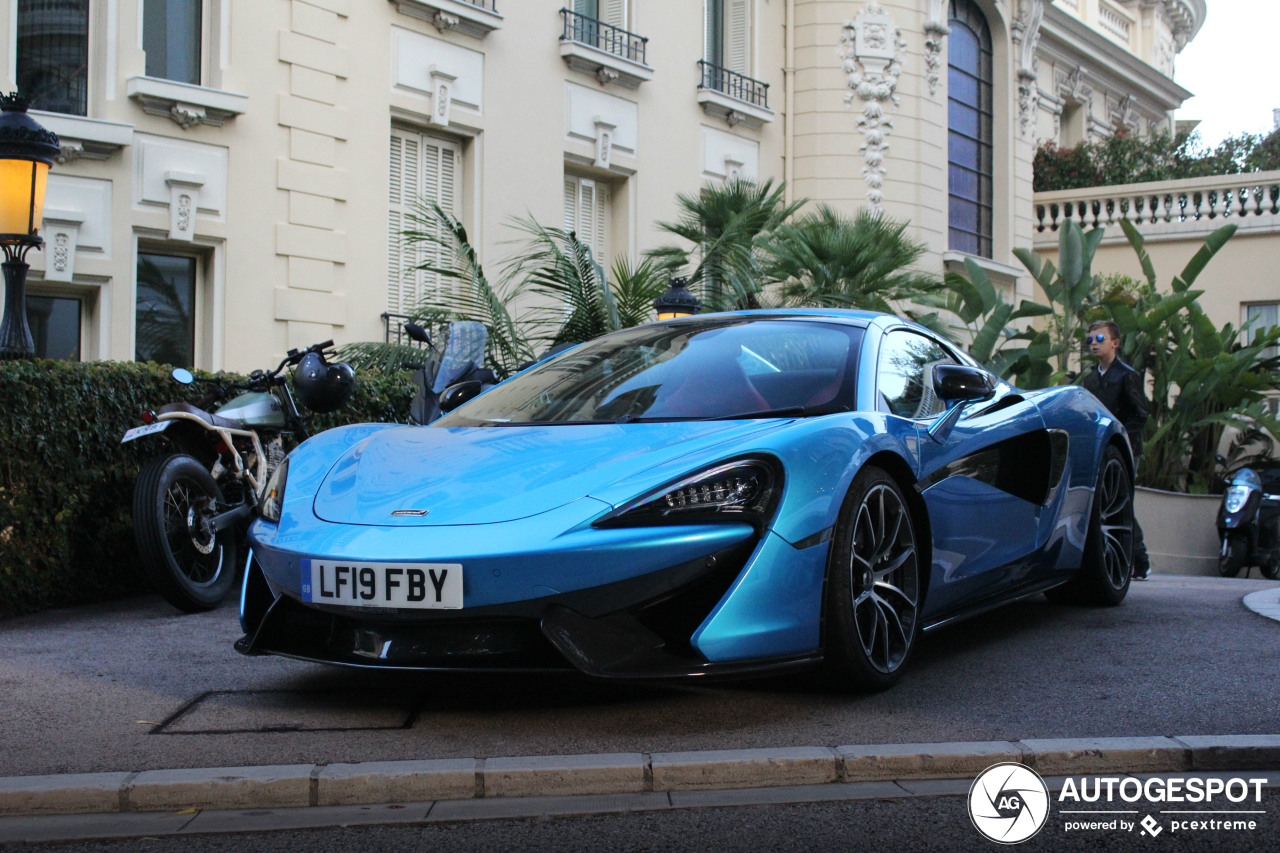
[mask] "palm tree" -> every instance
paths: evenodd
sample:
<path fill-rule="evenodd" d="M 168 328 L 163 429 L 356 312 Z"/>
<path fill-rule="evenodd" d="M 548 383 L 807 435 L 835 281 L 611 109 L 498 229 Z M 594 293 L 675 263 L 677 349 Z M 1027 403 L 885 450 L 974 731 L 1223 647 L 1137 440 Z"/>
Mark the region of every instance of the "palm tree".
<path fill-rule="evenodd" d="M 758 307 L 763 286 L 763 248 L 777 229 L 804 204 L 804 199 L 787 205 L 784 200 L 784 185 L 774 187 L 771 179 L 759 184 L 743 179 L 733 179 L 722 186 L 708 184 L 697 196 L 680 194 L 677 199 L 681 214 L 679 221 L 658 223 L 658 227 L 691 243 L 691 250 L 670 245 L 650 252 L 649 257 L 661 266 L 672 271 L 685 268 L 697 259 L 689 278 L 691 287 L 708 310 Z"/>
<path fill-rule="evenodd" d="M 851 219 L 826 205 L 820 205 L 816 210 L 792 222 L 780 225 L 767 244 L 766 281 L 781 283 L 780 300 L 786 306 L 853 308 L 904 314 L 942 332 L 936 312 L 922 313 L 916 306 L 943 307 L 942 282 L 936 277 L 911 269 L 924 253 L 926 248 L 905 235 L 907 225 L 863 208 Z"/>
<path fill-rule="evenodd" d="M 534 348 L 526 331 L 509 310 L 523 291 L 520 282 L 505 278 L 495 283 L 489 280 L 461 222 L 437 204 L 418 202 L 409 217 L 414 227 L 402 233 L 408 244 L 426 243 L 443 249 L 444 260 L 439 265 L 428 262 L 414 268 L 434 273 L 455 285 L 426 295 L 411 309 L 412 321 L 441 328 L 454 320 L 476 320 L 487 327 L 486 365 L 503 378 L 533 358 Z M 341 350 L 340 357 L 358 367 L 374 366 L 396 370 L 402 362 L 422 361 L 423 351 L 415 346 L 375 342 L 349 344 Z"/>
<path fill-rule="evenodd" d="M 626 258 L 619 258 L 610 275 L 594 257 L 590 247 L 582 243 L 573 231 L 543 226 L 531 219 L 518 219 L 514 225 L 531 237 L 503 271 L 506 277 L 520 280 L 530 292 L 545 296 L 550 305 L 530 309 L 529 316 L 540 338 L 550 345 L 582 342 L 609 332 L 647 322 L 653 318 L 652 303 L 667 287 L 665 270 L 648 260 L 636 267 Z"/>

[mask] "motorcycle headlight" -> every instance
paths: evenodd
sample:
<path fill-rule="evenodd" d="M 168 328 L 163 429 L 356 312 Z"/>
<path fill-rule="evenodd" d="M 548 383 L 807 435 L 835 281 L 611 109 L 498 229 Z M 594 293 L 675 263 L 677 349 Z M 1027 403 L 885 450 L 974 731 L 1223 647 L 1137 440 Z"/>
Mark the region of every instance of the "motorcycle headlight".
<path fill-rule="evenodd" d="M 1224 503 L 1225 508 L 1228 513 L 1234 513 L 1240 511 L 1244 506 L 1247 501 L 1250 490 L 1248 487 L 1240 486 L 1230 486 L 1226 491 Z"/>
<path fill-rule="evenodd" d="M 259 508 L 259 514 L 265 520 L 278 523 L 280 520 L 288 473 L 289 461 L 287 456 L 276 469 L 268 480 Z"/>
<path fill-rule="evenodd" d="M 737 521 L 762 526 L 771 516 L 781 493 L 782 479 L 781 466 L 774 461 L 762 458 L 749 458 L 727 462 L 702 470 L 632 501 L 597 522 L 597 527 Z"/>

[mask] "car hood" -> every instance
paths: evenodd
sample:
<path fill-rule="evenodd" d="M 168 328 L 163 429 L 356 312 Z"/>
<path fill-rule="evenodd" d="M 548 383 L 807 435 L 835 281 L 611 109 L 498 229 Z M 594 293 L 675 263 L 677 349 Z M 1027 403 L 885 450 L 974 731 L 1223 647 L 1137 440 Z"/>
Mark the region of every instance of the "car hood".
<path fill-rule="evenodd" d="M 313 511 L 320 519 L 338 523 L 387 526 L 432 526 L 499 523 L 543 513 L 590 495 L 612 503 L 620 481 L 628 498 L 697 467 L 701 461 L 715 462 L 715 448 L 776 430 L 791 420 L 518 426 L 512 427 L 404 427 L 381 430 L 346 450 L 333 466 L 316 492 Z"/>

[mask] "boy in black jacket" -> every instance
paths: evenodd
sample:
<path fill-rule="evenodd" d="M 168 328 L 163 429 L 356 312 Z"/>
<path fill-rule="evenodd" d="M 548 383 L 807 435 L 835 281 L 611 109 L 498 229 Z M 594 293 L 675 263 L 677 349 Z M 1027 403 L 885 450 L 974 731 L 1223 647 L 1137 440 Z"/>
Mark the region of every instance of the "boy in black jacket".
<path fill-rule="evenodd" d="M 1143 431 L 1148 415 L 1148 405 L 1144 390 L 1144 379 L 1138 372 L 1117 357 L 1121 339 L 1118 325 L 1112 320 L 1094 322 L 1087 331 L 1091 354 L 1097 358 L 1097 365 L 1083 376 L 1082 385 L 1096 397 L 1126 429 L 1136 463 L 1143 450 Z M 1146 581 L 1150 571 L 1149 558 L 1141 529 L 1135 515 L 1133 533 L 1133 578 Z"/>

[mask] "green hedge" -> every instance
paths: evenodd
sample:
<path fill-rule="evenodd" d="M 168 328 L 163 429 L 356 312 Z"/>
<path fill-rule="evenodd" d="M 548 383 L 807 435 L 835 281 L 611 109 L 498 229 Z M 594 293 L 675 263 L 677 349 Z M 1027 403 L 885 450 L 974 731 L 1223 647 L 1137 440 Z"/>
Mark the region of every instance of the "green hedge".
<path fill-rule="evenodd" d="M 171 379 L 168 368 L 156 364 L 35 360 L 0 362 L 0 599 L 0 616 L 113 598 L 147 589 L 139 564 L 132 532 L 131 505 L 135 481 L 144 461 L 162 451 L 160 441 L 144 440 L 121 445 L 120 438 L 127 429 L 140 424 L 139 413 L 176 400 L 195 401 L 201 394 L 199 386 L 184 386 Z M 413 388 L 407 373 L 388 375 L 361 372 L 353 400 L 339 412 L 315 418 L 313 432 L 342 423 L 406 419 Z M 241 378 L 235 374 L 221 374 L 229 381 Z"/>

